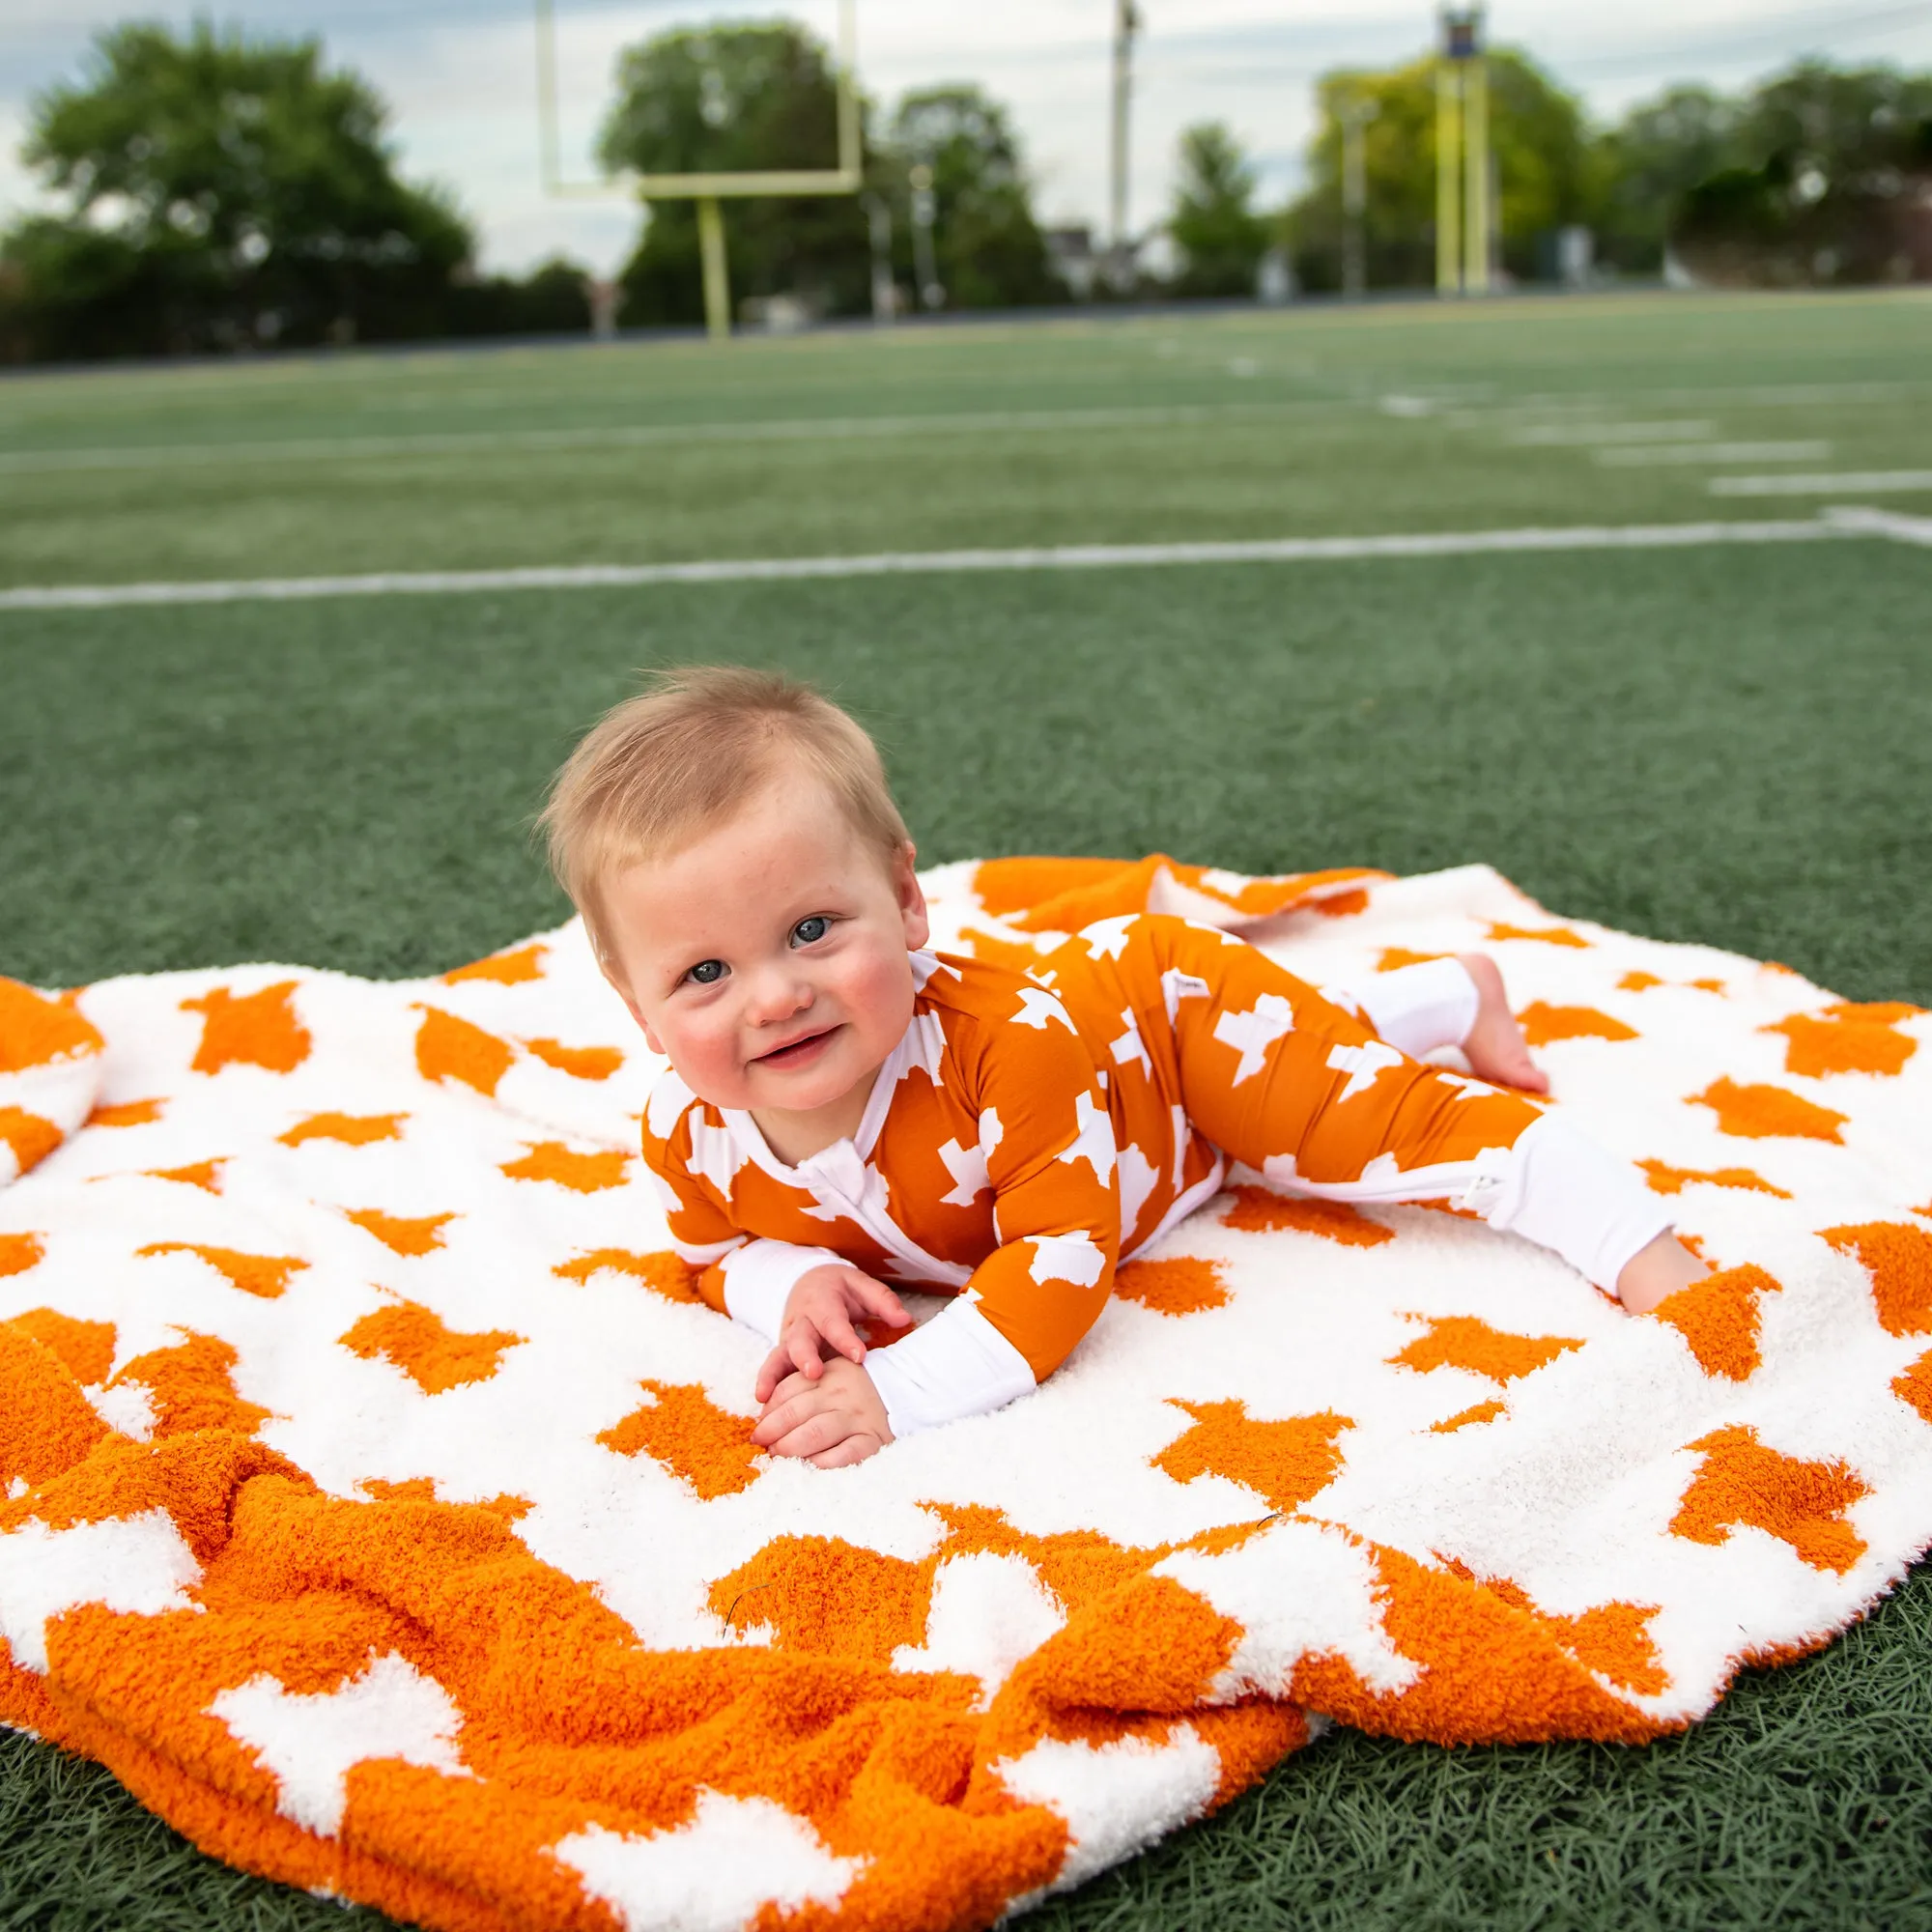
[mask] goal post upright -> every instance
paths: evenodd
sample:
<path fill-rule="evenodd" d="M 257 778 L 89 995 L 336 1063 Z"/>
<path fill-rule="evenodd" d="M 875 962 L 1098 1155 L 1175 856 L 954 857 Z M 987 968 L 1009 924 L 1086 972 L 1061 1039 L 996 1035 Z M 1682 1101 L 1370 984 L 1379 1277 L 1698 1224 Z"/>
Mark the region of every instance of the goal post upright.
<path fill-rule="evenodd" d="M 1491 227 L 1489 100 L 1487 65 L 1479 51 L 1466 62 L 1463 82 L 1463 151 L 1466 187 L 1464 287 L 1466 294 L 1487 294 L 1491 283 Z"/>
<path fill-rule="evenodd" d="M 558 198 L 584 198 L 630 192 L 642 201 L 685 199 L 696 203 L 708 333 L 715 339 L 728 337 L 731 329 L 728 270 L 720 200 L 733 198 L 857 195 L 863 187 L 863 156 L 856 71 L 856 0 L 839 0 L 836 62 L 837 165 L 830 169 L 732 170 L 682 173 L 634 173 L 583 182 L 565 180 L 561 163 L 555 44 L 555 0 L 534 0 L 541 171 L 546 193 Z"/>
<path fill-rule="evenodd" d="M 1457 65 L 1444 57 L 1436 63 L 1436 281 L 1437 295 L 1448 296 L 1461 292 L 1461 188 L 1462 183 L 1461 143 L 1462 120 L 1461 77 Z"/>

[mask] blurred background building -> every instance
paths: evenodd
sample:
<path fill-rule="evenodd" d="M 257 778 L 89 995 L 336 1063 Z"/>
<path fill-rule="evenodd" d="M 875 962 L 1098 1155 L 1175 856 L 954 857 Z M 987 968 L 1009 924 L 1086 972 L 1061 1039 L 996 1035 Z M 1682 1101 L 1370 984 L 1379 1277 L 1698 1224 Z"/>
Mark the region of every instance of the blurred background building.
<path fill-rule="evenodd" d="M 863 192 L 722 204 L 731 310 L 738 324 L 788 328 L 824 320 L 1127 301 L 1290 299 L 1436 288 L 1445 252 L 1476 248 L 1459 287 L 1589 286 L 1641 280 L 1803 287 L 1932 280 L 1932 4 L 1747 9 L 1728 0 L 1637 1 L 1609 16 L 1525 0 L 1482 23 L 1487 131 L 1452 212 L 1443 200 L 1440 23 L 1423 7 L 1077 0 L 1035 7 L 860 4 Z M 704 316 L 700 203 L 547 199 L 539 183 L 530 0 L 379 7 L 370 0 L 246 0 L 217 19 L 166 9 L 124 16 L 114 0 L 18 0 L 0 26 L 0 359 L 18 361 L 270 349 L 278 346 L 689 327 Z M 580 177 L 833 167 L 837 127 L 833 14 L 824 0 L 756 16 L 716 5 L 559 0 L 555 86 L 567 172 Z M 1482 235 L 1445 238 L 1443 222 L 1467 217 Z"/>

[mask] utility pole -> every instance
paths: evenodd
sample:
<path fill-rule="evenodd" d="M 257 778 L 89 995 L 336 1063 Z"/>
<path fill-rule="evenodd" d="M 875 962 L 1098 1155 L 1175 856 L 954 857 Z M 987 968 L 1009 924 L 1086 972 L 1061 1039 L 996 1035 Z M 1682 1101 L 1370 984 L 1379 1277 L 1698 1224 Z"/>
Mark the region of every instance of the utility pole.
<path fill-rule="evenodd" d="M 1117 0 L 1112 66 L 1112 105 L 1110 138 L 1110 280 L 1118 292 L 1125 292 L 1132 280 L 1132 247 L 1128 227 L 1129 159 L 1129 125 L 1132 42 L 1143 23 L 1134 0 Z"/>
<path fill-rule="evenodd" d="M 1350 96 L 1339 108 L 1343 143 L 1344 267 L 1344 293 L 1350 299 L 1360 299 L 1366 287 L 1365 217 L 1367 201 L 1366 183 L 1365 128 L 1379 113 L 1379 103 L 1364 96 Z"/>

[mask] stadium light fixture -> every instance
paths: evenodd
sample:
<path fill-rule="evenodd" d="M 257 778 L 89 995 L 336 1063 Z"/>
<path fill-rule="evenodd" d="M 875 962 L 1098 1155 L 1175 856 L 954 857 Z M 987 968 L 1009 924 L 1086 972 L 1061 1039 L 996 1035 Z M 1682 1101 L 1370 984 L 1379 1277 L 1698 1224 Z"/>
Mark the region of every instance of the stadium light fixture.
<path fill-rule="evenodd" d="M 632 192 L 643 201 L 684 199 L 696 202 L 708 333 L 715 339 L 730 335 L 729 278 L 719 200 L 728 198 L 858 195 L 864 185 L 861 126 L 856 75 L 856 0 L 839 0 L 836 86 L 838 162 L 833 169 L 757 170 L 677 173 L 630 173 L 589 181 L 567 181 L 562 171 L 555 46 L 555 0 L 535 0 L 536 58 L 541 169 L 545 192 L 558 198 L 583 198 Z"/>

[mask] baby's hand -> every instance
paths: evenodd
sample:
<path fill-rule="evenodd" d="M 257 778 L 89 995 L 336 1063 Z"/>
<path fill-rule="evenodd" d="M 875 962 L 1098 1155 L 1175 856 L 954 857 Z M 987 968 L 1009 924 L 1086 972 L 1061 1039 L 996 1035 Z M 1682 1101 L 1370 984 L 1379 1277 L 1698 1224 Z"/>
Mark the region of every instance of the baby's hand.
<path fill-rule="evenodd" d="M 883 1402 L 865 1369 L 837 1357 L 829 1362 L 814 1362 L 816 1377 L 795 1372 L 779 1384 L 768 1400 L 751 1439 L 773 1454 L 805 1459 L 825 1469 L 861 1462 L 894 1439 Z"/>
<path fill-rule="evenodd" d="M 853 1316 L 875 1318 L 895 1328 L 907 1325 L 912 1318 L 895 1293 L 853 1266 L 826 1264 L 803 1274 L 789 1293 L 781 1321 L 779 1344 L 762 1365 L 754 1388 L 754 1400 L 766 1404 L 782 1380 L 796 1372 L 814 1381 L 822 1375 L 827 1356 L 842 1356 L 854 1365 L 864 1362 L 867 1347 L 852 1325 Z"/>

